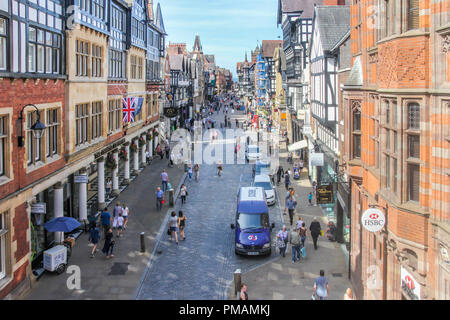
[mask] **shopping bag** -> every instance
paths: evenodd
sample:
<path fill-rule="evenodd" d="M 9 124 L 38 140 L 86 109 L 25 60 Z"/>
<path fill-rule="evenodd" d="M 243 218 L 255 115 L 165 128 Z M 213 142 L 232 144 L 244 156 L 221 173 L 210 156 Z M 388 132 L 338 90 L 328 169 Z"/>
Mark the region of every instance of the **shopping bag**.
<path fill-rule="evenodd" d="M 316 297 L 314 293 L 313 293 L 311 297 L 311 300 L 316 300 Z"/>
<path fill-rule="evenodd" d="M 303 258 L 306 258 L 306 251 L 305 247 L 302 247 L 301 249 L 301 253 Z"/>
<path fill-rule="evenodd" d="M 324 234 L 323 229 L 322 231 L 321 229 L 320 234 L 323 238 Z"/>
<path fill-rule="evenodd" d="M 162 201 L 161 199 L 161 204 L 164 204 L 165 202 L 164 198 Z"/>

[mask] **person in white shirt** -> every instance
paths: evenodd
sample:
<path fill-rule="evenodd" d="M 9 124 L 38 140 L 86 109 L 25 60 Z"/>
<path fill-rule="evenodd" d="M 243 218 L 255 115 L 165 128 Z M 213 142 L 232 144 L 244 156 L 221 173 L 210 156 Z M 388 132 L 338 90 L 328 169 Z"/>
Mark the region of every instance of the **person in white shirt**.
<path fill-rule="evenodd" d="M 122 206 L 122 215 L 124 219 L 123 229 L 126 229 L 128 221 L 128 217 L 129 211 L 128 207 L 124 204 Z"/>
<path fill-rule="evenodd" d="M 117 228 L 117 237 L 120 237 L 122 235 L 123 229 L 123 225 L 124 219 L 121 212 L 118 217 L 114 220 L 114 224 L 113 227 Z"/>

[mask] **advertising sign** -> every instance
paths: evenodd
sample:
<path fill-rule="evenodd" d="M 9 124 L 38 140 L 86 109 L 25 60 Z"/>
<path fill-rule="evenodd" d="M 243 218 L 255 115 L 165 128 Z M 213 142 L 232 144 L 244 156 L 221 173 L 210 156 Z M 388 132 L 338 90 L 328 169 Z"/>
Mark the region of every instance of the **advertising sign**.
<path fill-rule="evenodd" d="M 361 218 L 361 222 L 364 228 L 370 232 L 377 232 L 381 230 L 384 226 L 385 224 L 385 217 L 382 211 L 378 209 L 374 208 L 370 208 L 365 211 L 364 212 Z"/>
<path fill-rule="evenodd" d="M 322 153 L 311 153 L 310 156 L 311 165 L 314 166 L 323 166 L 324 164 L 324 154 Z"/>
<path fill-rule="evenodd" d="M 288 146 L 288 151 L 290 152 L 302 149 L 307 147 L 308 145 L 307 140 L 303 140 L 298 142 L 297 142 Z"/>
<path fill-rule="evenodd" d="M 35 203 L 31 205 L 31 213 L 36 214 L 46 214 L 46 204 L 42 202 L 40 203 Z"/>
<path fill-rule="evenodd" d="M 402 266 L 401 267 L 401 286 L 403 291 L 407 294 L 410 299 L 415 300 L 420 300 L 420 285 L 408 271 Z"/>
<path fill-rule="evenodd" d="M 164 108 L 164 116 L 170 118 L 176 117 L 178 114 L 178 109 L 173 107 L 167 107 L 169 108 Z"/>
<path fill-rule="evenodd" d="M 317 203 L 320 204 L 326 204 L 333 203 L 333 186 L 331 185 L 321 185 L 317 187 Z"/>

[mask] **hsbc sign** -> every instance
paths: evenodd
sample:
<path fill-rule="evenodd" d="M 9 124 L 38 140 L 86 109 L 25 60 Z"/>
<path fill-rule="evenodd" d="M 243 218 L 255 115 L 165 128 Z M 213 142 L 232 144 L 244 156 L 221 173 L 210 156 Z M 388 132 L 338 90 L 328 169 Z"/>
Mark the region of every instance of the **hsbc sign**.
<path fill-rule="evenodd" d="M 415 300 L 420 300 L 420 285 L 410 273 L 402 266 L 401 267 L 401 287 L 404 292 L 410 299 Z"/>
<path fill-rule="evenodd" d="M 370 232 L 377 232 L 381 230 L 384 226 L 385 224 L 385 217 L 382 211 L 378 209 L 374 208 L 368 208 L 363 214 L 361 218 L 361 222 L 364 228 Z"/>

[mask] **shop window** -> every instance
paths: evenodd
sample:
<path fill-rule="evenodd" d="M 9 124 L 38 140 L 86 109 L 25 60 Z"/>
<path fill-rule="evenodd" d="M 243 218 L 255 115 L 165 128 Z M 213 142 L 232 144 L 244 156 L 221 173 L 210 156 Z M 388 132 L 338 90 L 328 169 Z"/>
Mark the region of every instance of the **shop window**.
<path fill-rule="evenodd" d="M 3 176 L 7 175 L 7 170 L 6 157 L 8 153 L 8 132 L 7 127 L 8 125 L 7 116 L 0 116 L 0 177 Z"/>
<path fill-rule="evenodd" d="M 7 274 L 6 269 L 6 249 L 8 244 L 7 243 L 8 227 L 7 223 L 8 219 L 8 212 L 2 212 L 4 213 L 0 213 L 0 280 L 6 277 Z"/>

